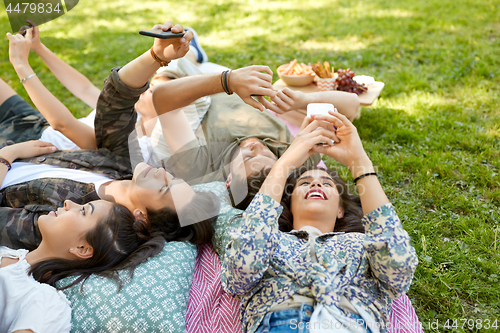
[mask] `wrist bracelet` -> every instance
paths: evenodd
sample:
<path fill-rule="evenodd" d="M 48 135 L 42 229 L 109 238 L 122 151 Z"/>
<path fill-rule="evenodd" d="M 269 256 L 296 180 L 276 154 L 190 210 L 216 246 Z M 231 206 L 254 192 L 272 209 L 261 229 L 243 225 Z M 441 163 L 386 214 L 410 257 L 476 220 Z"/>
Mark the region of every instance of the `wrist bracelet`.
<path fill-rule="evenodd" d="M 230 85 L 229 87 L 230 81 L 230 75 L 232 71 L 233 70 L 229 70 L 226 75 L 227 79 L 226 85 L 227 87 L 227 93 L 230 95 L 234 93 L 230 90 Z"/>
<path fill-rule="evenodd" d="M 231 70 L 227 70 L 221 73 L 221 84 L 225 92 L 229 95 L 233 94 L 234 93 L 229 90 L 229 80 L 228 75 L 230 74 Z"/>
<path fill-rule="evenodd" d="M 169 61 L 165 61 L 159 58 L 155 52 L 154 51 L 152 46 L 150 50 L 151 55 L 155 61 L 159 63 L 161 67 L 169 66 L 167 65 L 171 62 Z"/>
<path fill-rule="evenodd" d="M 24 83 L 22 82 L 26 81 L 31 78 L 36 76 L 36 73 L 32 73 L 34 74 L 31 74 L 20 80 L 20 83 Z"/>
<path fill-rule="evenodd" d="M 2 157 L 0 157 L 0 163 L 1 163 L 7 166 L 9 172 L 11 169 L 11 163 L 6 159 Z"/>
<path fill-rule="evenodd" d="M 371 173 L 366 173 L 361 175 L 354 179 L 354 184 L 357 185 L 357 181 L 365 177 L 374 175 L 378 177 L 378 174 L 375 172 L 369 172 Z"/>

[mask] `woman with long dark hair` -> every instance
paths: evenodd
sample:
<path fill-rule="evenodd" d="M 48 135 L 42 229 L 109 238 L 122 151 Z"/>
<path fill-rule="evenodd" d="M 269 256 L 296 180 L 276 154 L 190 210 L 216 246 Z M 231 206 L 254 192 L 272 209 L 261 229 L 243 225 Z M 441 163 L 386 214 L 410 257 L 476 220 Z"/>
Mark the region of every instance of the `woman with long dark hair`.
<path fill-rule="evenodd" d="M 417 258 L 408 236 L 380 185 L 372 163 L 363 148 L 356 129 L 346 117 L 338 113 L 330 113 L 330 116 L 317 116 L 297 137 L 290 147 L 272 168 L 258 193 L 243 214 L 243 221 L 236 230 L 230 232 L 232 240 L 226 247 L 221 279 L 225 290 L 232 294 L 242 295 L 243 329 L 247 332 L 386 332 L 390 325 L 389 316 L 392 301 L 408 290 L 417 264 Z M 359 193 L 359 198 L 349 193 L 348 188 L 336 172 L 317 169 L 297 169 L 314 152 L 327 154 L 350 169 Z"/>
<path fill-rule="evenodd" d="M 62 293 L 57 292 L 55 282 L 69 276 L 79 276 L 76 280 L 60 289 L 65 289 L 87 279 L 92 274 L 98 274 L 116 279 L 121 287 L 117 269 L 130 269 L 132 274 L 135 266 L 161 251 L 165 240 L 159 235 L 150 235 L 142 220 L 136 220 L 133 215 L 125 206 L 101 200 L 82 205 L 66 200 L 64 206 L 38 218 L 38 223 L 42 241 L 36 249 L 30 252 L 23 249 L 16 250 L 4 246 L 0 246 L 0 293 L 6 302 L 0 302 L 0 332 L 30 331 L 35 332 L 69 332 L 71 327 L 71 309 L 68 302 Z"/>
<path fill-rule="evenodd" d="M 178 177 L 176 179 L 162 168 L 153 168 L 144 163 L 137 163 L 141 150 L 135 130 L 137 115 L 134 107 L 143 92 L 149 89 L 148 80 L 162 64 L 184 56 L 189 49 L 189 42 L 194 33 L 189 30 L 182 39 L 154 39 L 153 46 L 141 55 L 121 68 L 114 68 L 105 82 L 97 104 L 94 134 L 94 140 L 97 150 L 68 150 L 58 151 L 54 146 L 33 155 L 26 155 L 21 145 L 30 139 L 40 138 L 40 130 L 47 126 L 47 122 L 39 112 L 35 110 L 4 83 L 0 81 L 0 127 L 4 129 L 0 137 L 0 173 L 4 172 L 0 182 L 0 244 L 12 248 L 34 249 L 40 242 L 37 219 L 57 207 L 61 207 L 64 200 L 72 200 L 82 204 L 99 199 L 122 204 L 154 231 L 162 232 L 167 240 L 186 240 L 196 244 L 208 242 L 213 234 L 212 225 L 218 213 L 219 205 L 218 198 L 211 193 L 196 192 Z M 26 38 L 19 34 L 9 36 L 9 57 L 26 89 L 31 92 L 46 90 L 27 63 L 30 47 L 32 30 L 28 29 Z M 167 22 L 152 28 L 182 32 L 184 27 Z M 77 125 L 66 130 L 75 132 L 70 138 L 84 135 Z"/>

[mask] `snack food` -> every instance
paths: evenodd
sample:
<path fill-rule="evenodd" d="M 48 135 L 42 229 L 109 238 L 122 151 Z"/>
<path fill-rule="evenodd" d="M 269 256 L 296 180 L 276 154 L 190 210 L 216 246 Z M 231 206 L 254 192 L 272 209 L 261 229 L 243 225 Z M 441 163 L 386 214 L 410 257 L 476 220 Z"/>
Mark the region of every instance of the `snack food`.
<path fill-rule="evenodd" d="M 314 73 L 313 72 L 310 66 L 303 63 L 298 64 L 297 59 L 294 59 L 282 70 L 279 71 L 279 74 L 286 75 L 311 75 Z"/>
<path fill-rule="evenodd" d="M 364 83 L 359 83 L 354 80 L 354 72 L 349 68 L 345 70 L 339 68 L 337 72 L 338 76 L 336 80 L 337 82 L 337 90 L 354 93 L 358 95 L 362 93 L 367 91 L 368 89 Z"/>
<path fill-rule="evenodd" d="M 349 68 L 346 70 L 339 68 L 335 74 L 334 69 L 327 60 L 323 64 L 319 61 L 316 63 L 311 65 L 312 69 L 318 77 L 319 79 L 317 82 L 320 91 L 333 90 L 337 90 L 354 93 L 358 95 L 362 93 L 367 91 L 367 86 L 363 83 L 359 83 L 354 80 L 354 72 Z M 328 82 L 324 82 L 331 78 L 335 78 L 335 84 Z M 324 87 L 326 83 L 329 87 Z"/>

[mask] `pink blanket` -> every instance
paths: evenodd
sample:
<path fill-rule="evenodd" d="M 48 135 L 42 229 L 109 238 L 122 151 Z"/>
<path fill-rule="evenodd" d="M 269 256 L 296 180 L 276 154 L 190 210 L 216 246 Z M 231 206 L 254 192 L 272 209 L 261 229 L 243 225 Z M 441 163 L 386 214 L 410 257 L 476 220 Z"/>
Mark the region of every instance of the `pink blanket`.
<path fill-rule="evenodd" d="M 221 267 L 219 257 L 211 245 L 198 246 L 198 252 L 195 265 L 195 269 L 187 309 L 186 321 L 188 333 L 241 333 L 240 312 L 239 302 L 222 289 L 220 277 Z M 406 295 L 394 300 L 390 316 L 391 328 L 388 333 L 419 333 L 423 332 L 421 328 L 419 320 L 409 299 Z"/>

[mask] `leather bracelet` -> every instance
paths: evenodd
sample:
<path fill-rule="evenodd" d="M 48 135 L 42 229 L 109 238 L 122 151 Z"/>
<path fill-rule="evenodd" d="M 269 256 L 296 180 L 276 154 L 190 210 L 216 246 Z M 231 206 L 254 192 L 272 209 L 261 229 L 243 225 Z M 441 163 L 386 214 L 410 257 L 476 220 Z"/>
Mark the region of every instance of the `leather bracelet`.
<path fill-rule="evenodd" d="M 170 61 L 165 61 L 159 58 L 157 54 L 154 51 L 152 46 L 150 50 L 151 55 L 155 61 L 159 63 L 161 67 L 164 67 L 169 65 Z"/>
<path fill-rule="evenodd" d="M 230 74 L 231 70 L 227 70 L 223 72 L 222 72 L 221 76 L 221 80 L 222 86 L 227 95 L 230 95 L 234 93 L 229 90 L 229 82 L 228 75 Z"/>
<path fill-rule="evenodd" d="M 232 70 L 229 70 L 228 74 L 227 72 L 227 91 L 229 92 L 226 92 L 230 95 L 234 93 L 230 90 L 230 76 L 232 72 Z"/>
<path fill-rule="evenodd" d="M 224 82 L 223 78 L 224 76 L 224 72 L 222 72 L 220 77 L 221 81 L 221 85 L 224 91 L 226 92 L 226 90 L 224 86 Z"/>
<path fill-rule="evenodd" d="M 354 184 L 357 185 L 357 181 L 365 177 L 374 175 L 378 177 L 378 174 L 375 172 L 369 172 L 371 173 L 366 173 L 361 175 L 354 179 Z"/>
<path fill-rule="evenodd" d="M 34 74 L 31 74 L 20 80 L 20 83 L 22 83 L 28 80 L 33 77 L 37 76 L 36 73 L 32 73 Z"/>
<path fill-rule="evenodd" d="M 11 163 L 6 159 L 2 157 L 0 157 L 0 163 L 1 163 L 7 166 L 9 172 L 11 169 Z"/>

